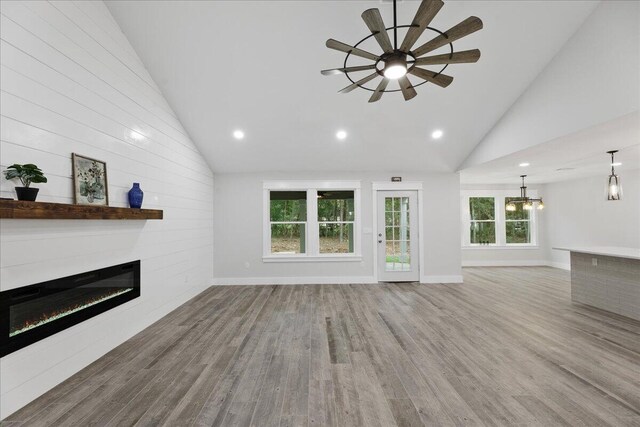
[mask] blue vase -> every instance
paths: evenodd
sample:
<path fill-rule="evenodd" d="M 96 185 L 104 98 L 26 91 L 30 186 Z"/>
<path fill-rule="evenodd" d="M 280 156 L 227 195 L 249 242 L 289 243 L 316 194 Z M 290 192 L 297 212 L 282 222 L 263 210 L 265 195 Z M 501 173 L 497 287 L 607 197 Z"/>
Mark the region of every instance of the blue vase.
<path fill-rule="evenodd" d="M 140 188 L 138 183 L 133 183 L 133 186 L 128 193 L 129 204 L 131 208 L 141 208 L 144 194 Z"/>

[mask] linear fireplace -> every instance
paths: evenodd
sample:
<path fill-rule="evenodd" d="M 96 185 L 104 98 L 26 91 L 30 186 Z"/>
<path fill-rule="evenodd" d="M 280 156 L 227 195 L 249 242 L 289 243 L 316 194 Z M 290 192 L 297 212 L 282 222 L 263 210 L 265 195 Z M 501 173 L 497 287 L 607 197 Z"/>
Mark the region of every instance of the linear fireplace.
<path fill-rule="evenodd" d="M 140 296 L 140 260 L 10 290 L 0 292 L 0 357 L 22 348 Z"/>

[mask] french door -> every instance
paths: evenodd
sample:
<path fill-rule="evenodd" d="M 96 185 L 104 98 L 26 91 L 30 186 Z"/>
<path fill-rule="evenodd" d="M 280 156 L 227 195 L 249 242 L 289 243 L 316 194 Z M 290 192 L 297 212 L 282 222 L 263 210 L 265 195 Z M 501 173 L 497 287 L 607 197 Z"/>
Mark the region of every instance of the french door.
<path fill-rule="evenodd" d="M 406 282 L 419 281 L 419 265 L 420 259 L 418 239 L 418 220 L 417 191 L 381 191 L 377 192 L 377 216 L 378 220 L 376 236 L 378 255 L 378 280 L 388 282 Z"/>

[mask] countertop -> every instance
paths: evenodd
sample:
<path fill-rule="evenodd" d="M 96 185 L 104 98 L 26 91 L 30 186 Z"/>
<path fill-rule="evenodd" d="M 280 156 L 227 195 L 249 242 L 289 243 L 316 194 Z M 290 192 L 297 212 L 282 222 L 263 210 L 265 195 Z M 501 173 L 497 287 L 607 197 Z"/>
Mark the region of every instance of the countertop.
<path fill-rule="evenodd" d="M 575 247 L 554 247 L 551 249 L 561 250 L 597 255 L 616 257 L 640 260 L 640 248 L 616 247 L 592 246 L 585 246 L 583 247 L 577 246 Z"/>

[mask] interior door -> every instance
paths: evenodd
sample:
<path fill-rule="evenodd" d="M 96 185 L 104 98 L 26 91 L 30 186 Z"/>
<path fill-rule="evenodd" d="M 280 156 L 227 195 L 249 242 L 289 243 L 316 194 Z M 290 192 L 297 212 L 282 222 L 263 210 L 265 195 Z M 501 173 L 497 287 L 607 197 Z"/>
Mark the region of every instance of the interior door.
<path fill-rule="evenodd" d="M 388 282 L 408 282 L 419 281 L 419 265 L 418 224 L 417 191 L 377 191 L 377 215 L 378 221 L 376 234 L 378 255 L 378 280 Z"/>

